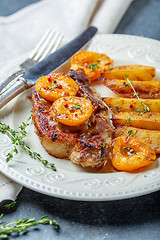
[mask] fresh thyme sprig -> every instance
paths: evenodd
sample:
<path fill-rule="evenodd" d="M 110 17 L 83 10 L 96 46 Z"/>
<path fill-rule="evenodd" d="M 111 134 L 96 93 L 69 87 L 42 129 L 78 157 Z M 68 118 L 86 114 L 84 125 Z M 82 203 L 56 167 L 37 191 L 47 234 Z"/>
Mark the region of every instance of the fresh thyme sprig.
<path fill-rule="evenodd" d="M 110 70 L 114 68 L 113 67 L 112 65 L 109 65 L 109 68 Z"/>
<path fill-rule="evenodd" d="M 71 107 L 72 110 L 75 110 L 81 108 L 81 105 L 77 103 L 72 106 Z"/>
<path fill-rule="evenodd" d="M 82 97 L 82 98 L 86 99 L 88 97 L 85 93 Z"/>
<path fill-rule="evenodd" d="M 128 76 L 130 75 L 126 75 L 125 78 L 126 79 L 128 83 L 125 83 L 129 85 L 127 86 L 131 86 L 134 92 L 134 94 L 140 102 L 141 104 L 144 108 L 143 114 L 144 113 L 151 111 L 150 110 L 149 106 L 143 102 L 146 100 L 141 100 L 138 95 L 138 94 L 135 90 L 132 84 L 133 83 L 129 81 Z M 142 111 L 138 109 L 135 111 L 139 112 Z"/>
<path fill-rule="evenodd" d="M 99 68 L 99 65 L 95 63 L 91 64 L 90 63 L 89 67 L 92 71 L 94 68 Z"/>
<path fill-rule="evenodd" d="M 52 88 L 54 89 L 58 88 L 58 84 L 56 83 L 57 84 L 52 83 Z"/>
<path fill-rule="evenodd" d="M 49 219 L 48 216 L 44 216 L 39 220 L 37 222 L 36 218 L 30 218 L 32 219 L 25 218 L 12 222 L 4 224 L 1 226 L 0 227 L 0 239 L 8 238 L 13 233 L 17 233 L 26 231 L 27 229 L 31 227 L 36 226 L 39 224 L 48 224 L 52 225 L 55 229 L 59 229 L 57 228 L 59 227 L 57 221 Z M 1 220 L 3 216 L 3 214 L 1 214 L 0 219 Z"/>
<path fill-rule="evenodd" d="M 135 151 L 129 146 L 130 147 L 123 147 L 123 149 L 128 151 L 131 155 L 136 155 Z"/>
<path fill-rule="evenodd" d="M 5 204 L 4 207 L 6 207 L 9 211 L 9 209 L 14 207 L 16 204 L 17 197 L 15 200 L 8 204 Z"/>
<path fill-rule="evenodd" d="M 29 124 L 29 122 L 31 118 L 31 116 L 27 119 L 26 123 L 24 122 L 19 126 L 20 130 L 19 132 L 16 131 L 10 128 L 10 126 L 5 124 L 1 122 L 0 123 L 0 132 L 7 135 L 12 141 L 12 143 L 14 147 L 12 151 L 7 154 L 6 162 L 9 162 L 13 157 L 14 153 L 16 153 L 17 155 L 18 151 L 17 146 L 19 146 L 23 148 L 31 157 L 40 161 L 45 166 L 50 168 L 55 171 L 56 171 L 56 168 L 54 164 L 53 163 L 49 163 L 48 161 L 43 159 L 39 153 L 35 152 L 32 151 L 29 146 L 25 144 L 25 143 L 22 139 L 26 136 L 27 136 L 26 128 Z"/>
<path fill-rule="evenodd" d="M 115 110 L 118 111 L 118 106 L 114 105 Z"/>
<path fill-rule="evenodd" d="M 130 117 L 126 119 L 125 120 L 126 124 L 124 125 L 130 124 L 128 123 L 132 123 L 132 121 Z"/>
<path fill-rule="evenodd" d="M 131 136 L 132 136 L 132 129 L 129 129 L 128 131 L 128 135 Z"/>

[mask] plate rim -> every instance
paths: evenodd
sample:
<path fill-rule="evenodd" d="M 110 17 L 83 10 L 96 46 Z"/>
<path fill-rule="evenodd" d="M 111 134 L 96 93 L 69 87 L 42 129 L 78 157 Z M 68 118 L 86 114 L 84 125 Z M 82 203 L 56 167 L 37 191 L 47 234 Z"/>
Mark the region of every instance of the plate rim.
<path fill-rule="evenodd" d="M 96 195 L 95 193 L 95 197 L 91 197 L 93 196 L 93 194 L 86 196 L 80 192 L 78 193 L 77 191 L 77 195 L 69 194 L 62 195 L 62 193 L 61 192 L 56 194 L 54 191 L 52 195 L 49 191 L 47 191 L 42 185 L 42 188 L 37 187 L 39 184 L 39 182 L 32 180 L 35 184 L 33 186 L 27 183 L 28 179 L 27 178 L 27 182 L 23 181 L 23 186 L 24 186 L 38 192 L 51 196 L 64 199 L 76 200 L 85 201 L 109 201 L 118 200 L 136 197 L 144 195 L 160 190 L 160 183 L 156 180 L 146 186 L 150 185 L 150 187 L 143 186 L 139 191 L 135 191 L 131 190 L 125 193 L 119 192 L 119 195 L 114 194 L 110 196 L 102 195 Z M 5 163 L 0 159 L 0 169 L 2 173 L 11 179 L 20 184 L 23 177 L 19 172 L 19 177 L 17 174 L 14 169 L 11 168 Z M 104 37 L 111 37 L 129 38 L 141 40 L 149 42 L 153 42 L 159 45 L 160 45 L 160 41 L 153 39 L 139 36 L 122 34 L 97 34 L 97 36 Z M 1 69 L 0 68 L 0 73 L 4 73 L 11 65 L 11 63 L 14 67 L 15 63 L 15 62 L 19 63 L 20 59 L 25 58 L 28 54 L 29 53 L 25 53 L 14 59 L 9 61 L 6 65 L 6 66 Z M 54 187 L 49 186 L 50 190 L 51 188 L 55 189 L 57 187 L 53 186 Z M 21 179 L 17 180 L 17 178 L 18 177 Z M 62 190 L 59 187 L 60 191 Z"/>

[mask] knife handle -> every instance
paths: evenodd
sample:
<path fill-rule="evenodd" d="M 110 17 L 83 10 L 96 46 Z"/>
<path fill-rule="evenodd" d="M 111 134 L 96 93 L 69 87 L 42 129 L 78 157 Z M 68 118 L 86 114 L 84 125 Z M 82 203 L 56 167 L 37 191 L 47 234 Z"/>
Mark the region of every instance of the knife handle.
<path fill-rule="evenodd" d="M 16 96 L 22 92 L 29 87 L 25 81 L 24 82 L 23 78 L 19 78 L 14 84 L 1 94 L 0 95 L 0 109 L 10 101 Z"/>
<path fill-rule="evenodd" d="M 12 81 L 17 78 L 23 75 L 25 71 L 23 70 L 25 69 L 21 69 L 11 75 L 5 80 L 1 83 L 0 84 L 0 92 Z"/>

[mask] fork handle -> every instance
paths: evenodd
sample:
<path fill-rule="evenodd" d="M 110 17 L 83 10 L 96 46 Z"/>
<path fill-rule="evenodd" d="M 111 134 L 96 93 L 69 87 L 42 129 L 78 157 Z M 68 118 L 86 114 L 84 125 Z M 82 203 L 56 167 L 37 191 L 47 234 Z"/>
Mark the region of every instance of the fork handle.
<path fill-rule="evenodd" d="M 20 69 L 22 70 L 19 70 L 11 75 L 5 80 L 1 83 L 0 84 L 0 92 L 12 81 L 19 76 L 23 74 L 24 74 L 25 70 L 24 72 L 24 69 Z"/>
<path fill-rule="evenodd" d="M 10 88 L 3 92 L 0 96 L 0 109 L 10 101 L 16 96 L 22 92 L 29 87 L 25 81 L 24 82 L 23 78 L 19 78 Z"/>

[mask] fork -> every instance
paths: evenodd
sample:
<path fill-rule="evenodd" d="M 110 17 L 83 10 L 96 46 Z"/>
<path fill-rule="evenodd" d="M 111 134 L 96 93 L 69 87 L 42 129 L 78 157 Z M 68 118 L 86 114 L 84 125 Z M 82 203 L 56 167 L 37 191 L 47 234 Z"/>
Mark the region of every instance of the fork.
<path fill-rule="evenodd" d="M 41 60 L 49 54 L 53 52 L 57 49 L 59 45 L 62 40 L 63 36 L 62 34 L 58 32 L 54 32 L 53 30 L 48 29 L 42 38 L 28 58 L 22 63 L 19 66 L 20 69 L 7 78 L 6 80 L 1 83 L 0 84 L 0 94 L 8 84 L 17 78 L 21 76 L 30 68 L 35 64 Z"/>

